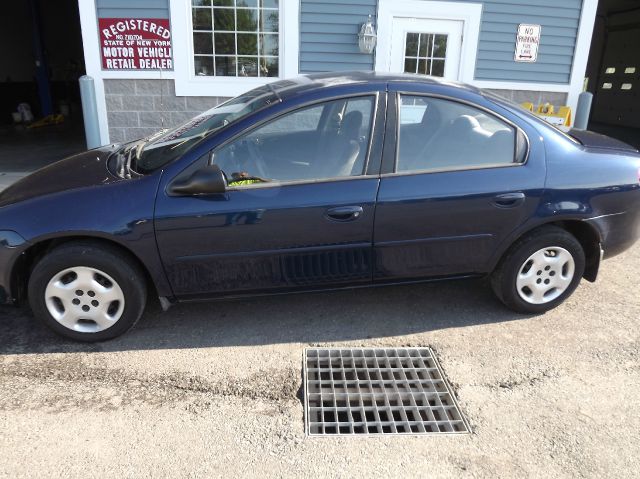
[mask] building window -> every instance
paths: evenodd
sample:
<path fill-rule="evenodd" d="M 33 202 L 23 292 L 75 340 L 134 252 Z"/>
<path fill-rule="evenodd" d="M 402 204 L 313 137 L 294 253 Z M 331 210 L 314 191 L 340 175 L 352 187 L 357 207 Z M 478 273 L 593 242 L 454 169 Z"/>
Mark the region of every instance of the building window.
<path fill-rule="evenodd" d="M 406 41 L 404 63 L 405 66 L 404 71 L 408 73 L 417 73 L 430 75 L 440 77 L 444 76 L 448 36 L 444 34 L 420 33 L 406 33 Z"/>
<path fill-rule="evenodd" d="M 279 0 L 193 0 L 191 9 L 193 32 L 194 75 L 202 77 L 212 76 L 221 77 L 278 77 L 280 68 L 279 39 L 279 27 L 280 21 Z"/>

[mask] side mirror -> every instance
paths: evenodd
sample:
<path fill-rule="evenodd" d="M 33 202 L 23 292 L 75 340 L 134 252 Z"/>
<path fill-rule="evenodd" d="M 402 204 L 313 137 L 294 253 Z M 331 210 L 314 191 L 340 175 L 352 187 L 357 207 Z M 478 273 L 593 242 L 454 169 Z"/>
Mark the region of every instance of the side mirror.
<path fill-rule="evenodd" d="M 171 194 L 178 195 L 193 195 L 220 194 L 225 192 L 227 184 L 224 174 L 218 165 L 208 165 L 198 169 L 186 178 L 177 180 L 171 185 L 170 190 Z"/>

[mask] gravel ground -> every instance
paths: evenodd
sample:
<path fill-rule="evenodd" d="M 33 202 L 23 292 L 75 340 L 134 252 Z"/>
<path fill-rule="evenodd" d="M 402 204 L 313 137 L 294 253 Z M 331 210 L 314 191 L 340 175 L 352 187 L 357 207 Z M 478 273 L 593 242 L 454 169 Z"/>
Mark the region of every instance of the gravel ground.
<path fill-rule="evenodd" d="M 308 477 L 416 476 L 443 477 L 639 477 L 640 416 L 638 410 L 640 391 L 640 305 L 640 246 L 605 263 L 597 284 L 584 283 L 567 303 L 544 316 L 528 317 L 509 312 L 495 301 L 485 281 L 466 281 L 177 306 L 162 314 L 154 304 L 135 329 L 120 339 L 97 345 L 82 345 L 57 338 L 37 323 L 25 310 L 0 308 L 0 477 L 126 477 L 285 476 Z M 474 432 L 470 435 L 406 437 L 308 438 L 304 436 L 301 379 L 302 350 L 306 346 L 431 346 L 436 351 Z"/>

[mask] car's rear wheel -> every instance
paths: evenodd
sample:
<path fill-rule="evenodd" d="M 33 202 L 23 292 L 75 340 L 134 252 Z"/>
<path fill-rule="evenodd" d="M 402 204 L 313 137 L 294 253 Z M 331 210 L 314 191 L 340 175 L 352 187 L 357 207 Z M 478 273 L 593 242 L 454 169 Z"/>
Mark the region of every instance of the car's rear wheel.
<path fill-rule="evenodd" d="M 144 276 L 137 265 L 116 249 L 109 246 L 87 243 L 68 243 L 48 252 L 36 265 L 31 274 L 28 287 L 29 301 L 34 314 L 53 330 L 59 334 L 76 340 L 92 342 L 110 339 L 122 334 L 134 326 L 143 312 L 146 300 L 146 286 Z"/>
<path fill-rule="evenodd" d="M 506 306 L 515 311 L 525 313 L 542 313 L 556 307 L 572 294 L 578 285 L 584 273 L 585 257 L 583 248 L 575 237 L 561 228 L 553 226 L 545 226 L 528 234 L 513 245 L 505 255 L 492 275 L 491 280 L 493 289 L 497 296 Z"/>

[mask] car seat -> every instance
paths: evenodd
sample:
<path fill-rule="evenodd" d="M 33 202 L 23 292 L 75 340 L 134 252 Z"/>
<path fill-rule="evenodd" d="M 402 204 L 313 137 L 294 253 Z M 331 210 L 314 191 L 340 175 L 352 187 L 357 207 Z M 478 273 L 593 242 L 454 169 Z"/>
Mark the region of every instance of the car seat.
<path fill-rule="evenodd" d="M 359 139 L 363 116 L 360 111 L 353 111 L 345 115 L 341 123 L 339 132 L 328 143 L 322 155 L 324 158 L 324 165 L 322 177 L 330 178 L 334 177 L 349 176 L 353 174 L 354 166 L 359 157 L 361 150 Z"/>

